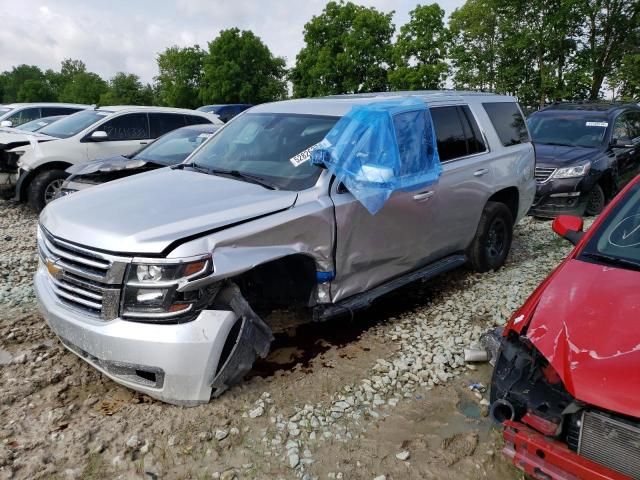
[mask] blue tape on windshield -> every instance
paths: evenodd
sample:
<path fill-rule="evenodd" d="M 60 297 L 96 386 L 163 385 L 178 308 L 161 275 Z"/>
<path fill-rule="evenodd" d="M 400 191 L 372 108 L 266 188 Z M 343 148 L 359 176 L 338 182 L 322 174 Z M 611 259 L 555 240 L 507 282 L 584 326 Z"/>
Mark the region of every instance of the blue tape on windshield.
<path fill-rule="evenodd" d="M 438 155 L 432 119 L 428 107 L 421 99 L 411 97 L 400 100 L 389 100 L 355 107 L 338 122 L 312 152 L 310 161 L 317 165 L 325 165 L 371 214 L 377 213 L 394 191 L 419 189 L 437 182 L 442 171 Z"/>

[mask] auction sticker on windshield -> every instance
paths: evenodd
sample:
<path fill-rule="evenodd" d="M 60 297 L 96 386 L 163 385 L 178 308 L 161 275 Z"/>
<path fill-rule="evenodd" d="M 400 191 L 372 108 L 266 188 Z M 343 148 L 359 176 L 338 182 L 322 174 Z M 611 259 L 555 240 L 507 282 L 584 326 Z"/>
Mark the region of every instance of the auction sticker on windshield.
<path fill-rule="evenodd" d="M 609 243 L 617 247 L 625 248 L 630 247 L 635 247 L 640 245 L 640 214 L 627 217 L 619 222 L 609 235 Z"/>
<path fill-rule="evenodd" d="M 587 121 L 585 126 L 602 127 L 608 127 L 608 122 L 599 122 Z"/>
<path fill-rule="evenodd" d="M 311 153 L 315 147 L 316 148 L 317 144 L 314 144 L 305 150 L 294 156 L 294 157 L 290 158 L 290 162 L 295 166 L 293 167 L 298 167 L 309 160 L 311 156 Z"/>

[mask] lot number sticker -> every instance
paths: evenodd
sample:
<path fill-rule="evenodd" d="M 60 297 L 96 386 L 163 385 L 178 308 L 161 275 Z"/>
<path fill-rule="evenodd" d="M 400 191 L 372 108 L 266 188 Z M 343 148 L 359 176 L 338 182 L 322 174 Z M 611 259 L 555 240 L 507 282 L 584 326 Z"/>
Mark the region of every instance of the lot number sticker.
<path fill-rule="evenodd" d="M 290 157 L 290 161 L 294 167 L 298 167 L 309 160 L 311 156 L 311 152 L 316 148 L 317 144 L 315 144 L 310 147 L 291 158 Z"/>

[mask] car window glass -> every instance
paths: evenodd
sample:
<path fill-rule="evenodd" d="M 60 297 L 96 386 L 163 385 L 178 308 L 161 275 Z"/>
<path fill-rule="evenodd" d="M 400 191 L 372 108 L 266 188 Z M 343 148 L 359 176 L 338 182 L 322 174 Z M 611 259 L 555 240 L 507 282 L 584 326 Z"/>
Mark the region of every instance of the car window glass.
<path fill-rule="evenodd" d="M 606 117 L 590 115 L 587 116 L 573 112 L 559 111 L 550 111 L 532 114 L 527 121 L 532 138 L 535 143 L 565 146 L 596 147 L 602 144 L 609 124 Z"/>
<path fill-rule="evenodd" d="M 40 132 L 44 134 L 59 138 L 68 138 L 81 132 L 96 123 L 104 119 L 113 112 L 102 110 L 84 110 L 65 117 L 41 129 Z"/>
<path fill-rule="evenodd" d="M 490 119 L 503 146 L 511 146 L 530 141 L 525 122 L 520 110 L 515 102 L 493 102 L 489 103 L 483 103 L 483 106 Z"/>
<path fill-rule="evenodd" d="M 464 106 L 459 107 L 459 112 L 464 129 L 467 145 L 468 154 L 473 154 L 486 151 L 486 146 L 475 119 L 472 114 L 468 106 L 464 105 Z"/>
<path fill-rule="evenodd" d="M 41 117 L 39 108 L 26 108 L 6 118 L 8 120 L 12 122 L 14 127 L 33 120 L 37 119 Z"/>
<path fill-rule="evenodd" d="M 437 107 L 431 109 L 431 114 L 433 121 L 436 134 L 438 153 L 441 161 L 445 161 L 460 157 L 467 155 L 467 147 L 466 140 L 458 112 L 455 106 L 449 107 Z"/>
<path fill-rule="evenodd" d="M 187 125 L 192 125 L 205 124 L 212 123 L 207 119 L 205 118 L 200 116 L 190 115 L 185 115 L 186 126 Z"/>
<path fill-rule="evenodd" d="M 176 129 L 185 126 L 185 122 L 184 115 L 180 114 L 156 113 L 150 113 L 149 118 L 151 133 L 151 138 L 156 138 Z"/>
<path fill-rule="evenodd" d="M 630 137 L 633 140 L 640 140 L 640 112 L 630 112 L 627 116 L 627 123 L 629 131 Z"/>
<path fill-rule="evenodd" d="M 615 120 L 613 130 L 612 137 L 614 140 L 623 139 L 630 139 L 631 137 L 627 122 L 627 115 L 621 115 Z"/>
<path fill-rule="evenodd" d="M 62 115 L 67 115 L 83 110 L 78 108 L 60 107 L 44 107 L 40 110 L 42 110 L 42 116 L 44 117 Z"/>
<path fill-rule="evenodd" d="M 199 129 L 183 128 L 168 133 L 155 141 L 136 154 L 133 158 L 159 163 L 165 165 L 171 165 L 182 162 L 191 153 L 199 146 L 212 136 L 214 132 L 204 132 Z"/>
<path fill-rule="evenodd" d="M 147 117 L 146 113 L 131 113 L 129 114 L 121 115 L 105 123 L 97 128 L 97 130 L 105 131 L 108 135 L 109 141 L 120 141 L 146 139 L 150 138 Z"/>

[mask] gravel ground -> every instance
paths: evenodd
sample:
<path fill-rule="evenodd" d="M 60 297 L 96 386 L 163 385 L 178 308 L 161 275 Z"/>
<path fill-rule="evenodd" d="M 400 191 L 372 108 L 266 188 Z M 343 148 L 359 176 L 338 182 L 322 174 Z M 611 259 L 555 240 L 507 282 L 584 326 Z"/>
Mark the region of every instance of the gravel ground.
<path fill-rule="evenodd" d="M 0 201 L 0 419 L 0 479 L 11 478 L 305 478 L 358 478 L 373 479 L 426 478 L 513 479 L 522 477 L 501 458 L 499 436 L 486 419 L 488 395 L 469 391 L 468 384 L 489 381 L 490 368 L 464 365 L 462 352 L 490 327 L 502 324 L 570 250 L 570 245 L 552 235 L 549 223 L 526 219 L 516 228 L 513 249 L 505 268 L 481 276 L 463 269 L 395 292 L 352 320 L 336 320 L 278 334 L 270 357 L 256 366 L 249 380 L 207 405 L 186 409 L 166 405 L 118 386 L 66 351 L 49 331 L 36 308 L 30 280 L 37 262 L 35 251 L 36 216 L 24 208 Z"/>

